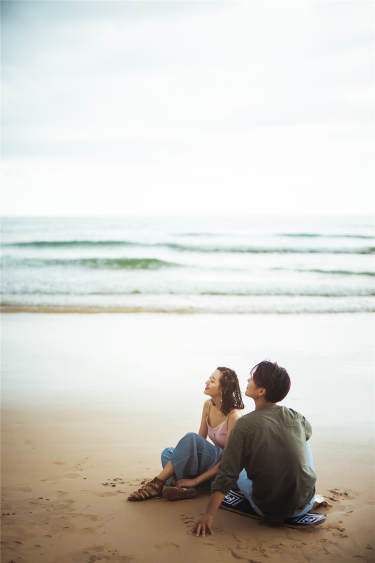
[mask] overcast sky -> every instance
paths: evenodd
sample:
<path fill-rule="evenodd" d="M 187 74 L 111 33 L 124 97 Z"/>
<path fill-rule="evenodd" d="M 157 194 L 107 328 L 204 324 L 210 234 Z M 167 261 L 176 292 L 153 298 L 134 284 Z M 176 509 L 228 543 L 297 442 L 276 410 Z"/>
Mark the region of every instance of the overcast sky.
<path fill-rule="evenodd" d="M 372 195 L 374 180 L 374 1 L 275 1 L 213 2 L 177 1 L 163 2 L 25 1 L 2 1 L 3 147 L 3 214 L 153 214 L 160 215 L 281 213 L 369 213 L 374 202 Z"/>

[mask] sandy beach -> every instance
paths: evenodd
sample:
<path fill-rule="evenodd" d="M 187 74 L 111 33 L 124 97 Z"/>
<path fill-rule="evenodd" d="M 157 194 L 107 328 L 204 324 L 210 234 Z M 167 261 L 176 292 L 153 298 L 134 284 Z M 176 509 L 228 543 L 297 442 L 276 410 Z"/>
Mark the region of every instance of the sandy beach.
<path fill-rule="evenodd" d="M 375 332 L 374 97 L 374 1 L 307 0 L 302 2 L 193 0 L 0 0 L 3 121 L 0 233 L 1 500 L 0 563 L 375 563 Z M 210 503 L 210 482 L 198 488 L 195 498 L 173 501 L 162 496 L 142 502 L 127 501 L 130 495 L 162 472 L 162 450 L 176 446 L 187 433 L 205 433 L 205 422 L 215 444 L 224 444 L 234 429 L 219 489 L 244 464 L 256 486 L 251 498 L 271 521 L 302 513 L 313 503 L 313 468 L 321 504 L 311 511 L 326 515 L 317 526 L 293 527 L 290 521 L 277 526 L 253 515 L 246 517 L 221 506 L 214 518 L 212 534 L 197 538 L 194 528 Z M 252 368 L 264 361 L 276 362 L 290 375 L 291 389 L 280 405 L 300 413 L 309 422 L 277 406 L 276 374 L 289 387 L 284 371 L 275 369 L 249 382 L 249 398 L 245 395 Z M 207 456 L 208 444 L 190 436 L 184 441 L 196 446 L 191 472 L 214 473 L 222 455 Z M 247 419 L 237 421 L 233 406 L 242 405 L 235 376 L 221 367 L 237 373 Z M 202 421 L 202 409 L 209 396 L 214 400 Z M 310 441 L 305 459 L 302 424 Z M 171 464 L 178 475 L 178 451 Z M 256 406 L 267 410 L 251 414 Z"/>
<path fill-rule="evenodd" d="M 2 509 L 2 561 L 55 563 L 106 561 L 121 562 L 228 561 L 263 562 L 375 561 L 372 523 L 374 518 L 373 411 L 373 318 L 370 314 L 314 315 L 104 315 L 17 314 L 3 314 Z M 209 494 L 202 492 L 198 498 L 174 503 L 159 498 L 143 503 L 128 503 L 125 497 L 145 479 L 152 478 L 160 469 L 160 450 L 174 444 L 186 431 L 198 431 L 205 379 L 218 364 L 236 368 L 243 390 L 250 366 L 264 358 L 276 360 L 290 371 L 293 388 L 284 403 L 304 413 L 313 425 L 312 447 L 318 480 L 318 491 L 327 499 L 329 506 L 319 510 L 327 514 L 327 520 L 316 528 L 303 530 L 275 527 L 220 510 L 214 523 L 215 535 L 197 539 L 192 533 L 193 523 L 206 506 Z M 246 413 L 254 407 L 246 400 Z"/>

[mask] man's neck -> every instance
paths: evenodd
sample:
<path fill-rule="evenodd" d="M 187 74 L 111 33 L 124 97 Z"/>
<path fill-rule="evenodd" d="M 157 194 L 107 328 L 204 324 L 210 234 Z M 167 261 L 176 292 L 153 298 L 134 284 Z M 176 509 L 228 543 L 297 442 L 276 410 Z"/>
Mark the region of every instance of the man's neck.
<path fill-rule="evenodd" d="M 261 399 L 254 399 L 255 407 L 255 409 L 257 409 L 268 406 L 273 406 L 277 403 L 274 403 L 267 401 L 263 398 L 259 398 Z"/>

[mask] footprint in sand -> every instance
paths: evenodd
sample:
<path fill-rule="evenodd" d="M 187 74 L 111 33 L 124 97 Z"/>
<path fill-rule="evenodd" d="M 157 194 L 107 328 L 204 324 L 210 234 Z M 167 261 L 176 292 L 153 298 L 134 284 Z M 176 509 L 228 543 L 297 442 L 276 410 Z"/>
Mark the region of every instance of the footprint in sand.
<path fill-rule="evenodd" d="M 228 548 L 229 553 L 231 554 L 233 558 L 240 560 L 244 560 L 248 563 L 262 563 L 262 562 L 257 560 L 249 559 L 248 554 L 245 553 L 244 555 L 239 554 L 238 551 Z"/>
<path fill-rule="evenodd" d="M 73 468 L 75 470 L 81 471 L 87 467 L 88 463 L 88 457 L 86 457 L 84 458 L 76 464 Z"/>
<path fill-rule="evenodd" d="M 163 549 L 167 548 L 180 549 L 180 545 L 173 542 L 163 542 L 165 543 L 158 544 L 154 544 L 154 547 L 157 549 Z"/>
<path fill-rule="evenodd" d="M 117 492 L 115 491 L 107 491 L 109 492 L 97 493 L 99 492 L 95 492 L 91 493 L 95 496 L 100 497 L 102 497 L 117 496 Z"/>
<path fill-rule="evenodd" d="M 61 511 L 65 511 L 71 509 L 73 504 L 74 504 L 74 500 L 72 499 L 67 499 L 62 503 L 58 504 L 54 504 L 52 505 L 55 510 Z"/>
<path fill-rule="evenodd" d="M 30 487 L 25 487 L 24 486 L 16 488 L 17 491 L 26 492 L 32 492 L 32 488 Z"/>
<path fill-rule="evenodd" d="M 187 529 L 187 533 L 190 534 L 194 533 L 193 532 L 193 527 L 195 523 L 196 519 L 194 516 L 188 514 L 182 513 L 181 515 L 180 513 L 180 518 L 185 525 Z"/>
<path fill-rule="evenodd" d="M 64 475 L 65 478 L 70 479 L 76 479 L 82 477 L 82 475 L 78 473 L 68 473 Z"/>
<path fill-rule="evenodd" d="M 99 519 L 99 517 L 97 515 L 84 513 L 79 513 L 75 515 L 78 516 L 80 516 L 86 518 L 91 521 L 93 522 L 97 522 Z"/>
<path fill-rule="evenodd" d="M 118 477 L 114 477 L 116 478 L 109 478 L 105 480 L 107 481 L 101 482 L 102 486 L 105 486 L 115 488 L 119 485 L 125 485 L 130 483 L 125 482 L 122 478 Z"/>
<path fill-rule="evenodd" d="M 102 545 L 97 545 L 99 546 L 94 546 L 89 549 L 84 550 L 77 552 L 71 556 L 71 561 L 75 563 L 87 562 L 88 563 L 93 563 L 97 561 L 109 561 L 112 563 L 130 563 L 136 560 L 132 557 L 127 555 L 122 555 L 115 549 L 109 549 Z"/>
<path fill-rule="evenodd" d="M 328 499 L 333 501 L 336 502 L 340 500 L 347 500 L 345 499 L 351 500 L 354 498 L 352 494 L 352 492 L 353 491 L 336 488 L 328 490 L 330 491 L 328 492 L 332 494 L 327 496 Z"/>
<path fill-rule="evenodd" d="M 349 535 L 345 534 L 346 529 L 340 523 L 336 524 L 331 524 L 326 526 L 326 529 L 331 532 L 333 536 L 343 538 L 347 538 L 348 536 Z"/>
<path fill-rule="evenodd" d="M 81 527 L 80 532 L 88 534 L 92 534 L 96 532 L 96 528 L 84 527 L 86 528 L 82 528 Z"/>

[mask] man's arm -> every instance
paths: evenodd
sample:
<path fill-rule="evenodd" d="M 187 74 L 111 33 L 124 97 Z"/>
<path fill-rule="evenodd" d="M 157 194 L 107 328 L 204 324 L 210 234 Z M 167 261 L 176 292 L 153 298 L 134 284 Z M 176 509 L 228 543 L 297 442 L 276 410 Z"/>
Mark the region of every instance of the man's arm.
<path fill-rule="evenodd" d="M 305 430 L 306 441 L 307 441 L 311 438 L 312 432 L 312 427 L 310 423 L 306 418 L 302 416 L 303 421 L 302 422 L 303 425 Z"/>
<path fill-rule="evenodd" d="M 221 491 L 216 491 L 211 495 L 210 500 L 207 506 L 205 515 L 196 523 L 193 531 L 196 533 L 196 536 L 204 536 L 208 533 L 213 534 L 212 526 L 214 517 L 221 503 L 225 496 L 225 494 L 220 492 Z"/>
<path fill-rule="evenodd" d="M 230 436 L 226 443 L 216 478 L 211 486 L 211 492 L 220 491 L 226 494 L 232 487 L 238 478 L 240 472 L 244 466 L 245 462 L 245 458 L 246 444 L 248 436 L 248 430 L 247 425 L 243 418 L 238 420 L 232 431 Z"/>
<path fill-rule="evenodd" d="M 293 413 L 296 418 L 300 421 L 303 427 L 304 428 L 306 441 L 307 441 L 311 438 L 312 432 L 312 427 L 310 423 L 302 414 L 298 412 L 293 409 L 289 408 L 289 411 Z"/>
<path fill-rule="evenodd" d="M 235 426 L 227 443 L 224 450 L 223 456 L 218 469 L 217 476 L 211 487 L 212 494 L 209 502 L 207 506 L 205 515 L 196 522 L 194 529 L 197 536 L 201 535 L 205 536 L 206 532 L 213 533 L 212 526 L 214 517 L 224 497 L 233 485 L 244 465 L 245 433 L 242 429 L 241 420 L 239 420 Z"/>

